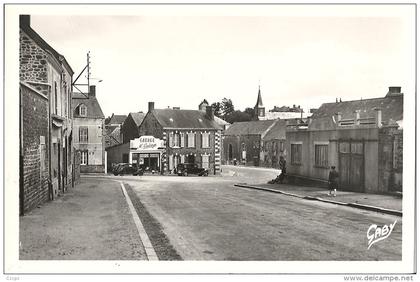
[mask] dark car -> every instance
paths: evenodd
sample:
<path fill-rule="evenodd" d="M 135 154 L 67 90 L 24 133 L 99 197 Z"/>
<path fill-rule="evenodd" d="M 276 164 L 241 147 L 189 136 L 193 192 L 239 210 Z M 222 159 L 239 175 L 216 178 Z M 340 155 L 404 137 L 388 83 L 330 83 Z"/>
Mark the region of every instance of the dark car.
<path fill-rule="evenodd" d="M 143 175 L 143 170 L 135 165 L 127 163 L 121 163 L 119 164 L 118 164 L 114 167 L 113 172 L 114 175 L 118 175 L 131 174 L 135 176 L 138 175 Z"/>
<path fill-rule="evenodd" d="M 176 172 L 179 176 L 188 176 L 188 174 L 195 174 L 199 176 L 208 176 L 208 174 L 209 174 L 207 169 L 198 167 L 198 165 L 197 164 L 189 163 L 182 163 L 177 165 Z"/>

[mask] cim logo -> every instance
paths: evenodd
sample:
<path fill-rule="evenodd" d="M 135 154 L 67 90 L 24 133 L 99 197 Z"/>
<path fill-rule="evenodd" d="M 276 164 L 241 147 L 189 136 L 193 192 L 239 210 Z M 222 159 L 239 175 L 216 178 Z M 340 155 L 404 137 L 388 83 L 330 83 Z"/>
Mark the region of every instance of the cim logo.
<path fill-rule="evenodd" d="M 388 224 L 390 225 L 385 225 L 381 228 L 382 227 L 375 225 L 377 224 L 372 224 L 368 229 L 367 233 L 368 243 L 368 250 L 374 244 L 389 237 L 393 230 L 397 222 L 395 219 L 394 223 Z"/>

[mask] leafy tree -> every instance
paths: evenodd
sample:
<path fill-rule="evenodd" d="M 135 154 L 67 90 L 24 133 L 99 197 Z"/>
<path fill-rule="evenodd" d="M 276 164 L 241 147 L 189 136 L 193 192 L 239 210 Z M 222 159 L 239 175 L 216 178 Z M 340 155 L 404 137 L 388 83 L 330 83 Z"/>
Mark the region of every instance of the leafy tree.
<path fill-rule="evenodd" d="M 255 110 L 252 108 L 247 107 L 244 112 L 248 114 L 251 118 L 251 120 L 255 120 L 256 119 L 255 114 Z"/>
<path fill-rule="evenodd" d="M 214 111 L 214 115 L 220 118 L 222 116 L 221 107 L 221 103 L 219 102 L 215 102 L 211 104 L 211 108 L 212 107 Z"/>
<path fill-rule="evenodd" d="M 231 99 L 223 98 L 221 104 L 222 115 L 225 120 L 226 120 L 226 118 L 230 113 L 234 112 L 234 107 L 233 103 Z"/>
<path fill-rule="evenodd" d="M 251 121 L 252 119 L 252 118 L 248 113 L 240 111 L 241 110 L 237 110 L 230 113 L 226 116 L 225 120 L 230 123 L 246 121 Z"/>

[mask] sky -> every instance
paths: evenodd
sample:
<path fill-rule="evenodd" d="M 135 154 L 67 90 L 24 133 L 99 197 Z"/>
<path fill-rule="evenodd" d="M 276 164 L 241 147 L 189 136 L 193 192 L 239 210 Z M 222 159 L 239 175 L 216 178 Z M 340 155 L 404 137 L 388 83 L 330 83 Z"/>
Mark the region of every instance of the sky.
<path fill-rule="evenodd" d="M 276 106 L 285 106 L 299 105 L 305 109 L 318 108 L 322 103 L 333 102 L 338 98 L 345 100 L 365 99 L 385 96 L 389 86 L 401 86 L 405 95 L 414 95 L 414 48 L 413 33 L 402 16 L 372 16 L 312 16 L 308 15 L 254 16 L 211 15 L 207 16 L 179 15 L 173 14 L 160 14 L 111 15 L 32 15 L 31 26 L 54 48 L 65 57 L 75 72 L 74 79 L 86 65 L 86 52 L 91 51 L 91 76 L 100 80 L 91 79 L 91 84 L 97 84 L 97 97 L 106 116 L 147 110 L 148 101 L 155 101 L 155 108 L 180 107 L 184 109 L 198 109 L 198 104 L 205 98 L 211 103 L 221 101 L 224 97 L 232 99 L 235 109 L 243 110 L 247 107 L 255 107 L 259 84 L 266 112 Z"/>

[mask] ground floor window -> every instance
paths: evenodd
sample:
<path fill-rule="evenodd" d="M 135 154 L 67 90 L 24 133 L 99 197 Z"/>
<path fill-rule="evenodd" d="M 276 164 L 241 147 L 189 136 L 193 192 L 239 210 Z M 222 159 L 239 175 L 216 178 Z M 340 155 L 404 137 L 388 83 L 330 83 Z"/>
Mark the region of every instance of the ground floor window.
<path fill-rule="evenodd" d="M 302 156 L 302 144 L 291 144 L 291 164 L 301 164 Z"/>
<path fill-rule="evenodd" d="M 132 163 L 137 165 L 142 168 L 146 171 L 160 171 L 160 153 L 133 153 L 132 156 Z"/>
<path fill-rule="evenodd" d="M 81 165 L 87 165 L 88 163 L 88 151 L 81 151 Z"/>
<path fill-rule="evenodd" d="M 209 169 L 209 155 L 202 155 L 202 168 Z"/>
<path fill-rule="evenodd" d="M 315 145 L 315 166 L 322 167 L 328 167 L 328 145 Z"/>

